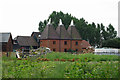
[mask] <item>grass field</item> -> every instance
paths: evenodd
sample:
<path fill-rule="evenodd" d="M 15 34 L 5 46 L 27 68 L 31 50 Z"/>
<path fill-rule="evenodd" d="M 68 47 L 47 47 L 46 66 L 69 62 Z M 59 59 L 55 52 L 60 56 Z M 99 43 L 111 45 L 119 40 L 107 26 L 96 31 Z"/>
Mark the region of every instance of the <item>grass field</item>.
<path fill-rule="evenodd" d="M 118 78 L 119 76 L 119 70 L 120 72 L 119 65 L 120 65 L 118 56 L 114 55 L 95 55 L 91 53 L 87 54 L 74 55 L 69 53 L 62 53 L 56 52 L 58 53 L 53 52 L 46 55 L 43 55 L 39 57 L 35 57 L 19 60 L 18 60 L 14 57 L 7 57 L 3 56 L 2 59 L 2 78 Z"/>

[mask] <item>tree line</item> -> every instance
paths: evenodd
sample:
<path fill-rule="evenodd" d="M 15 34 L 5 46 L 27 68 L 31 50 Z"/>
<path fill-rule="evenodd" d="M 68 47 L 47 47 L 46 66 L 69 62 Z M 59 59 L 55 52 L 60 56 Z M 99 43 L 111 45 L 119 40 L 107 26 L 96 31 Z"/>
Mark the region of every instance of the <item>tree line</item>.
<path fill-rule="evenodd" d="M 112 24 L 107 25 L 109 26 L 104 26 L 103 23 L 97 24 L 99 23 L 95 24 L 93 21 L 91 24 L 87 22 L 84 18 L 81 18 L 79 19 L 74 16 L 71 16 L 73 15 L 67 13 L 65 14 L 61 11 L 59 12 L 53 11 L 48 18 L 48 19 L 39 22 L 39 26 L 38 30 L 41 32 L 43 31 L 45 27 L 49 20 L 50 18 L 51 20 L 51 22 L 55 28 L 58 26 L 59 20 L 60 18 L 62 21 L 62 22 L 67 30 L 67 28 L 68 28 L 71 22 L 72 19 L 74 23 L 74 24 L 82 38 L 84 40 L 88 41 L 91 45 L 95 47 L 95 46 L 100 47 L 102 47 L 105 42 L 106 41 L 111 39 L 116 38 L 117 32 L 116 30 L 115 32 L 115 29 Z"/>

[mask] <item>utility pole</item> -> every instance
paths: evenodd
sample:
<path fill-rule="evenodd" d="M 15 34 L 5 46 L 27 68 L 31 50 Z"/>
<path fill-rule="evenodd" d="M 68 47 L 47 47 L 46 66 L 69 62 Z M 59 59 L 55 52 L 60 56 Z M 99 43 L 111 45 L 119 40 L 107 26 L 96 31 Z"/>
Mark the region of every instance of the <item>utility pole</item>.
<path fill-rule="evenodd" d="M 120 39 L 120 0 L 118 3 L 118 36 Z"/>

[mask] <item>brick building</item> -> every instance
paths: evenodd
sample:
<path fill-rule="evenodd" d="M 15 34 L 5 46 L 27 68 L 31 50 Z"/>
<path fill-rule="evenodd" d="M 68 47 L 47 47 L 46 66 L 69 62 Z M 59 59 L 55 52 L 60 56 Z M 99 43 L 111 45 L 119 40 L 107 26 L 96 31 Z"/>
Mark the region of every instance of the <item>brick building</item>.
<path fill-rule="evenodd" d="M 13 50 L 13 42 L 11 33 L 0 33 L 0 47 L 1 45 L 0 51 L 5 52 L 12 52 Z"/>
<path fill-rule="evenodd" d="M 85 42 L 86 47 L 87 47 L 91 45 L 86 41 L 85 40 L 83 41 L 80 36 L 76 28 L 75 29 L 75 25 L 73 23 L 73 21 L 72 21 L 70 26 L 69 26 L 67 30 L 65 28 L 61 21 L 60 22 L 60 23 L 56 29 L 56 31 L 53 26 L 53 25 L 49 23 L 50 24 L 47 24 L 44 30 L 41 34 L 40 39 L 40 47 L 49 47 L 52 51 L 61 52 L 67 52 L 69 49 L 80 52 L 82 51 L 84 42 Z"/>

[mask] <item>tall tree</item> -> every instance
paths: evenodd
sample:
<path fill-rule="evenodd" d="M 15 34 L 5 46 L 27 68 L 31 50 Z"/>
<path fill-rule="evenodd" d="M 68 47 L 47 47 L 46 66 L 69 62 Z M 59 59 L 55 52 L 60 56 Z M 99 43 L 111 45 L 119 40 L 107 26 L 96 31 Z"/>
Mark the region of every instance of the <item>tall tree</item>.
<path fill-rule="evenodd" d="M 98 23 L 95 31 L 96 42 L 95 40 L 96 44 L 94 44 L 98 47 L 100 47 L 101 43 L 102 45 L 101 40 L 101 32 L 100 34 L 101 30 L 100 25 Z"/>
<path fill-rule="evenodd" d="M 120 38 L 113 38 L 115 39 L 111 39 L 104 41 L 102 47 L 106 47 L 115 48 L 119 48 L 120 50 L 120 44 L 119 46 L 120 42 Z"/>
<path fill-rule="evenodd" d="M 38 28 L 40 33 L 41 32 L 44 30 L 44 26 L 42 25 L 44 25 L 42 21 L 40 21 L 39 24 L 39 28 Z"/>
<path fill-rule="evenodd" d="M 115 38 L 117 34 L 117 30 L 116 32 L 114 28 L 110 23 L 108 27 L 107 26 L 107 31 L 108 35 L 107 38 L 110 39 Z"/>

